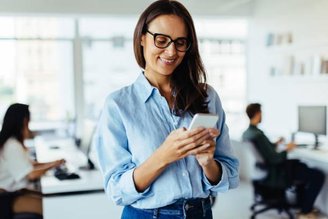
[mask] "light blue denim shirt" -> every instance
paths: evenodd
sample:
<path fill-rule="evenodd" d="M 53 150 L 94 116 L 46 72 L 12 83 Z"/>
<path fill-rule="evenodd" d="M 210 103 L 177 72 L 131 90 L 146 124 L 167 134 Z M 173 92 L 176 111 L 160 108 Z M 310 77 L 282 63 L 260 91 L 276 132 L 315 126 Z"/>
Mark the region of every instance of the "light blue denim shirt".
<path fill-rule="evenodd" d="M 157 148 L 162 144 L 171 131 L 181 127 L 188 127 L 192 118 L 189 114 L 182 117 L 175 116 L 171 111 L 165 98 L 160 94 L 158 89 L 150 85 L 144 75 L 140 74 L 136 81 L 131 85 L 123 88 L 113 93 L 108 96 L 98 124 L 94 140 L 101 170 L 104 177 L 104 185 L 106 192 L 117 205 L 132 205 L 133 207 L 146 209 L 162 207 L 170 204 L 181 198 L 202 198 L 237 187 L 239 182 L 238 169 L 238 160 L 233 156 L 227 127 L 225 123 L 225 115 L 219 97 L 213 88 L 208 86 L 209 111 L 220 116 L 216 128 L 220 130 L 220 134 L 216 140 L 215 159 L 222 165 L 222 177 L 220 182 L 214 186 L 210 184 L 193 154 L 171 164 L 161 174 L 144 192 L 140 193 L 135 188 L 132 174 L 135 169 L 154 153 Z"/>

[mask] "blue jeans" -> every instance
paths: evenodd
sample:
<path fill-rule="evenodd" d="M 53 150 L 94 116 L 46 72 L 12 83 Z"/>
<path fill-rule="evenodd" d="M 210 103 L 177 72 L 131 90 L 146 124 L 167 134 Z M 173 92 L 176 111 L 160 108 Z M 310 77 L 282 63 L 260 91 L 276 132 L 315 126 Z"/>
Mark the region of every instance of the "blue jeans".
<path fill-rule="evenodd" d="M 209 198 L 204 199 L 200 198 L 194 199 L 180 199 L 176 202 L 170 205 L 154 209 L 141 209 L 135 208 L 131 206 L 125 206 L 122 214 L 121 219 L 212 219 L 211 202 Z"/>

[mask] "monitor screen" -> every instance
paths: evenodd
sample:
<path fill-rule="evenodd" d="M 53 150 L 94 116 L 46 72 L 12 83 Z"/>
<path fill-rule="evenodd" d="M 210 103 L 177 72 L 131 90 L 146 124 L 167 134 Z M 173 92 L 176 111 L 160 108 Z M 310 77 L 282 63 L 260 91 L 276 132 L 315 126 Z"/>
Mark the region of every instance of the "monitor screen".
<path fill-rule="evenodd" d="M 325 106 L 299 106 L 298 109 L 298 131 L 301 132 L 305 132 L 312 133 L 316 135 L 326 135 L 327 131 L 327 119 L 326 115 L 327 111 L 327 107 Z"/>

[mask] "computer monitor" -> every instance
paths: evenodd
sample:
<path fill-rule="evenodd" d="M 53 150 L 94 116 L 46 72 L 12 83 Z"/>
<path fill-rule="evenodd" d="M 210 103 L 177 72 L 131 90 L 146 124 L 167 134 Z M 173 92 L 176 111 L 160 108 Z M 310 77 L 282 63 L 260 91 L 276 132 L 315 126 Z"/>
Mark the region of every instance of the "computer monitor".
<path fill-rule="evenodd" d="M 315 138 L 315 143 L 314 145 L 316 149 L 319 145 L 318 135 L 326 135 L 327 133 L 327 107 L 325 106 L 299 106 L 298 109 L 298 131 L 301 132 L 305 132 L 314 134 Z"/>
<path fill-rule="evenodd" d="M 83 132 L 82 137 L 79 139 L 77 139 L 77 145 L 80 150 L 84 153 L 87 159 L 87 164 L 84 166 L 80 167 L 80 169 L 95 169 L 95 165 L 94 164 L 90 158 L 90 154 L 92 147 L 93 137 L 95 132 L 96 126 L 94 122 L 92 121 L 86 120 L 85 122 L 84 120 Z"/>

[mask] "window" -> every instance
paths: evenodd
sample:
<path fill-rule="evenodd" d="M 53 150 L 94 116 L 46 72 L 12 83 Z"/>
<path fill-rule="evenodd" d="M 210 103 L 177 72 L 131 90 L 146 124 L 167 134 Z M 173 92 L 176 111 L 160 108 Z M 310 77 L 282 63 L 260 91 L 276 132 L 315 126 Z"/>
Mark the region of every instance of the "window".
<path fill-rule="evenodd" d="M 48 123 L 62 122 L 74 116 L 73 77 L 73 54 L 72 41 L 74 28 L 72 20 L 55 18 L 46 18 L 42 17 L 34 18 L 30 17 L 26 18 L 16 17 L 18 18 L 0 18 L 0 24 L 1 28 L 0 37 L 0 57 L 2 62 L 0 72 L 0 111 L 1 121 L 6 110 L 11 103 L 18 102 L 29 104 L 31 112 L 32 126 L 38 126 Z"/>
<path fill-rule="evenodd" d="M 207 73 L 208 78 L 208 82 L 218 93 L 221 99 L 225 112 L 226 112 L 227 122 L 231 131 L 238 134 L 238 127 L 244 127 L 241 123 L 246 124 L 247 122 L 245 118 L 244 111 L 246 99 L 246 67 L 245 42 L 247 34 L 247 23 L 245 20 L 237 19 L 197 18 L 195 20 L 196 30 L 198 34 L 200 51 Z"/>
<path fill-rule="evenodd" d="M 106 96 L 111 92 L 134 82 L 141 71 L 134 58 L 132 37 L 134 29 L 137 22 L 137 17 L 127 16 L 112 16 L 99 18 L 83 17 L 78 19 L 54 17 L 0 17 L 0 59 L 2 63 L 0 67 L 0 123 L 6 109 L 12 102 L 20 102 L 30 104 L 33 124 L 47 123 L 52 127 L 58 124 L 66 125 L 68 121 L 77 120 L 96 120 L 103 106 Z M 220 96 L 227 115 L 227 123 L 234 127 L 244 119 L 244 114 L 246 77 L 245 54 L 245 40 L 247 33 L 247 21 L 241 20 L 195 17 L 195 24 L 199 40 L 200 52 L 208 74 L 208 83 L 216 89 Z M 79 121 L 76 125 L 81 126 L 84 121 Z"/>
<path fill-rule="evenodd" d="M 133 43 L 132 41 L 134 26 L 137 21 L 135 17 L 118 17 L 101 18 L 82 18 L 80 21 L 80 33 L 83 44 L 82 48 L 83 58 L 83 72 L 84 102 L 84 118 L 93 120 L 97 119 L 102 108 L 106 97 L 108 94 L 118 89 L 128 85 L 134 82 L 141 71 L 135 60 L 133 50 Z"/>

